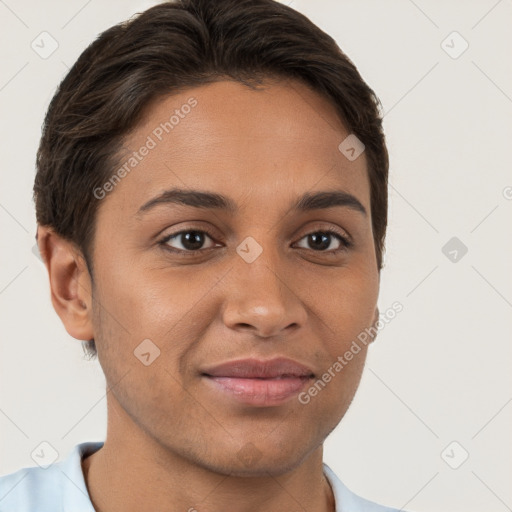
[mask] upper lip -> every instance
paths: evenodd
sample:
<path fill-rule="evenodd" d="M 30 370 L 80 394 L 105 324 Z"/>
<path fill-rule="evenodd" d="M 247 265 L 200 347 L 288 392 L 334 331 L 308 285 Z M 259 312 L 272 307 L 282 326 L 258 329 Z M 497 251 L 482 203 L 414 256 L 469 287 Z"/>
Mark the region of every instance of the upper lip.
<path fill-rule="evenodd" d="M 294 377 L 314 377 L 313 371 L 306 366 L 291 359 L 283 357 L 279 357 L 269 360 L 247 359 L 243 359 L 231 361 L 212 367 L 205 369 L 202 373 L 209 376 L 218 377 L 259 378 Z"/>

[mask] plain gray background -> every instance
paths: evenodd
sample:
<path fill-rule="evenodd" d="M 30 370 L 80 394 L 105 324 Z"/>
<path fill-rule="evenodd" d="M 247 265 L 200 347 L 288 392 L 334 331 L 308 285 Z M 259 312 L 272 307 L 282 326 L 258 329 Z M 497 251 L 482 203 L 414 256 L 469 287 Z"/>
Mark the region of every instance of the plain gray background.
<path fill-rule="evenodd" d="M 390 159 L 390 199 L 387 247 L 379 304 L 382 313 L 398 300 L 405 308 L 381 332 L 370 350 L 361 386 L 346 417 L 325 443 L 325 461 L 352 490 L 376 502 L 416 511 L 512 511 L 511 472 L 512 388 L 510 383 L 512 288 L 511 257 L 512 181 L 510 148 L 512 120 L 512 4 L 511 0 L 437 1 L 415 0 L 287 0 L 335 39 L 382 101 Z M 158 2 L 79 0 L 24 1 L 0 0 L 0 105 L 1 177 L 0 200 L 0 313 L 1 317 L 0 374 L 0 475 L 35 464 L 30 455 L 43 440 L 52 444 L 63 459 L 78 442 L 104 439 L 106 428 L 105 382 L 98 361 L 85 361 L 80 343 L 67 334 L 50 304 L 47 271 L 34 254 L 35 216 L 31 195 L 41 123 L 55 88 L 82 51 L 101 31 Z M 51 55 L 40 55 L 42 45 L 49 52 L 58 45 Z"/>

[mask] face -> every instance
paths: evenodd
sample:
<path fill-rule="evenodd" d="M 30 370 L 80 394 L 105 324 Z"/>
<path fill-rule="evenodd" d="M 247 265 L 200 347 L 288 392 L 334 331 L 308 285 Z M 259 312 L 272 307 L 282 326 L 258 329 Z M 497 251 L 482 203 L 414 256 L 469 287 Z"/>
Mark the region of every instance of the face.
<path fill-rule="evenodd" d="M 225 81 L 195 88 L 154 103 L 126 142 L 120 168 L 135 151 L 146 154 L 130 167 L 100 201 L 95 236 L 92 328 L 100 362 L 110 388 L 109 407 L 116 407 L 128 433 L 138 431 L 160 447 L 214 471 L 242 475 L 275 474 L 294 467 L 318 449 L 346 412 L 358 385 L 366 356 L 365 346 L 324 385 L 306 400 L 304 394 L 350 347 L 359 334 L 374 323 L 379 283 L 371 221 L 369 184 L 364 153 L 351 162 L 337 147 L 349 135 L 328 101 L 300 83 L 268 82 L 258 92 L 238 83 Z M 206 370 L 231 361 L 250 358 L 263 361 L 285 357 L 306 366 L 315 377 L 302 380 L 298 391 L 296 378 L 285 384 L 255 382 L 241 391 L 240 379 L 224 380 L 205 375 Z M 174 189 L 212 194 L 217 196 L 176 194 Z M 315 199 L 319 192 L 346 194 Z"/>

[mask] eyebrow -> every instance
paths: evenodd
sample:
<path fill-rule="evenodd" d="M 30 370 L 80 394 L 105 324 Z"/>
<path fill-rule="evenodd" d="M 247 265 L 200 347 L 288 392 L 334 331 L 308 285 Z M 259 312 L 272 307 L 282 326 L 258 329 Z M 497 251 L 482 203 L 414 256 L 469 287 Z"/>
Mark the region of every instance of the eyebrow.
<path fill-rule="evenodd" d="M 166 204 L 178 204 L 190 206 L 197 208 L 223 210 L 233 213 L 238 210 L 236 203 L 230 198 L 220 194 L 204 191 L 174 188 L 166 191 L 153 198 L 140 207 L 136 215 L 139 216 L 159 205 Z M 334 207 L 346 207 L 367 216 L 367 211 L 361 202 L 354 196 L 342 190 L 333 190 L 329 191 L 321 191 L 312 193 L 308 192 L 301 196 L 298 200 L 292 207 L 293 210 L 303 212 Z"/>

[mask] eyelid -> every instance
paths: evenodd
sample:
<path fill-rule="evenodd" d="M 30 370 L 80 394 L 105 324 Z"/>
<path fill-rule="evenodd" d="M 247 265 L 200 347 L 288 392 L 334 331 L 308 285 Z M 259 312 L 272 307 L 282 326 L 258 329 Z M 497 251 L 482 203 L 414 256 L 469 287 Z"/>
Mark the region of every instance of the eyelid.
<path fill-rule="evenodd" d="M 338 239 L 340 243 L 340 247 L 336 249 L 324 251 L 317 251 L 310 249 L 299 247 L 299 249 L 306 250 L 317 254 L 330 255 L 336 255 L 340 252 L 349 250 L 353 247 L 353 243 L 351 237 L 347 234 L 336 229 L 331 227 L 326 228 L 319 228 L 310 230 L 302 236 L 299 239 L 295 244 L 299 242 L 309 235 L 317 233 L 322 233 L 331 235 Z"/>
<path fill-rule="evenodd" d="M 195 251 L 179 249 L 174 248 L 167 245 L 167 244 L 171 239 L 178 238 L 182 234 L 190 232 L 194 232 L 203 233 L 207 235 L 213 242 L 218 243 L 215 236 L 210 229 L 203 227 L 199 228 L 190 226 L 180 229 L 180 230 L 166 235 L 158 241 L 158 244 L 166 246 L 172 252 L 184 254 L 198 254 L 205 251 L 215 248 L 216 247 L 211 247 L 199 249 Z"/>
<path fill-rule="evenodd" d="M 354 241 L 351 235 L 343 228 L 331 221 L 317 219 L 309 222 L 306 228 L 302 228 L 296 232 L 299 236 L 293 238 L 299 241 L 311 234 L 320 232 L 333 234 L 341 239 L 340 241 L 343 247 L 337 250 L 325 251 L 318 251 L 319 253 L 323 252 L 326 254 L 333 254 L 340 250 L 354 248 Z"/>
<path fill-rule="evenodd" d="M 320 232 L 325 232 L 335 234 L 339 236 L 343 239 L 349 244 L 353 244 L 353 240 L 347 231 L 337 226 L 330 224 L 323 223 L 316 225 L 312 228 L 308 228 L 305 232 L 300 239 L 310 234 Z"/>

